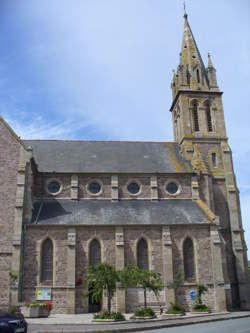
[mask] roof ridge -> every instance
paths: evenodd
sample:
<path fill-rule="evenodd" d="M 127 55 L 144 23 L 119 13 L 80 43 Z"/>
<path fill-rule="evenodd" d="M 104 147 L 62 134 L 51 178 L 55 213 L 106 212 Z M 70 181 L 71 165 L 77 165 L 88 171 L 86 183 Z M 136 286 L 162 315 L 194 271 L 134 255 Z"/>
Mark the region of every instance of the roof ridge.
<path fill-rule="evenodd" d="M 38 142 L 76 142 L 74 143 L 81 142 L 97 143 L 95 142 L 104 143 L 144 143 L 167 143 L 178 144 L 177 142 L 173 141 L 137 141 L 127 140 L 129 141 L 123 140 L 78 140 L 52 139 L 23 139 L 23 142 L 37 141 Z"/>

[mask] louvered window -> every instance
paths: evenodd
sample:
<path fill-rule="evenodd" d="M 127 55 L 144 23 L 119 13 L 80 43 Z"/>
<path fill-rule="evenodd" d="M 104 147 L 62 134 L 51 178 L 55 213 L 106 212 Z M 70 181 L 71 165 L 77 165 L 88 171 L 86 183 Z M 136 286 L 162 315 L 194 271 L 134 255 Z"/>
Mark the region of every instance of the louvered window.
<path fill-rule="evenodd" d="M 211 132 L 213 131 L 212 122 L 211 116 L 211 112 L 209 103 L 207 103 L 205 107 L 206 107 L 206 111 L 207 125 L 208 131 Z"/>
<path fill-rule="evenodd" d="M 138 242 L 137 247 L 137 264 L 140 269 L 144 270 L 148 270 L 148 265 L 149 267 L 148 260 L 148 247 L 147 243 L 145 239 L 142 239 Z"/>
<path fill-rule="evenodd" d="M 198 104 L 196 100 L 194 102 L 193 100 L 192 109 L 193 117 L 194 129 L 195 131 L 199 131 L 199 125 L 198 110 Z"/>
<path fill-rule="evenodd" d="M 53 244 L 51 240 L 52 239 L 47 238 L 43 243 L 42 246 L 41 265 L 41 282 L 52 283 L 53 277 Z"/>

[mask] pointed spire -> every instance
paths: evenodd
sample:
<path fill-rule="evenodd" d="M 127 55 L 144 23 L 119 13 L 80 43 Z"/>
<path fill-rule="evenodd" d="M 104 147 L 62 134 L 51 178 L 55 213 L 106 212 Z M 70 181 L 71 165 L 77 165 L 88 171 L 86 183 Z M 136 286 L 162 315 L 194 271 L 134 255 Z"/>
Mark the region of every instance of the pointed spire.
<path fill-rule="evenodd" d="M 210 53 L 208 53 L 208 68 L 214 68 L 214 66 L 213 66 Z"/>

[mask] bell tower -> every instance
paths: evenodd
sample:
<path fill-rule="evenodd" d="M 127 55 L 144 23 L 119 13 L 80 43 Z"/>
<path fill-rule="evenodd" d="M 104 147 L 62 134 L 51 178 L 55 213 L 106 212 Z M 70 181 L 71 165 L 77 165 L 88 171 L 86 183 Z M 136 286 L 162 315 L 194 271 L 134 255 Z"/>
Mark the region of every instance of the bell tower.
<path fill-rule="evenodd" d="M 227 293 L 227 303 L 229 307 L 239 306 L 243 309 L 250 308 L 250 302 L 246 248 L 242 225 L 239 196 L 233 166 L 231 150 L 229 146 L 226 132 L 222 99 L 222 93 L 217 85 L 216 71 L 213 65 L 210 54 L 208 54 L 207 68 L 204 64 L 188 21 L 188 16 L 185 11 L 184 18 L 184 31 L 178 68 L 173 73 L 173 79 L 171 84 L 173 101 L 170 109 L 172 116 L 175 142 L 179 142 L 183 156 L 191 161 L 195 172 L 196 172 L 200 198 L 205 202 L 218 218 L 220 235 L 224 250 L 223 274 L 226 285 L 230 287 Z"/>

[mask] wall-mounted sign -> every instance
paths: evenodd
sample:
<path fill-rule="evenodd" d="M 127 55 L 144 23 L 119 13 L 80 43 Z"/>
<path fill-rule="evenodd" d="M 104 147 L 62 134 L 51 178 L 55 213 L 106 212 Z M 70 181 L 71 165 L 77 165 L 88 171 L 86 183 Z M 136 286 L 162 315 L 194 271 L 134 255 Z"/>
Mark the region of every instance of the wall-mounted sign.
<path fill-rule="evenodd" d="M 189 292 L 189 293 L 191 300 L 194 300 L 196 296 L 196 291 L 193 290 Z"/>
<path fill-rule="evenodd" d="M 42 301 L 51 300 L 51 288 L 38 288 L 36 292 L 36 300 Z"/>
<path fill-rule="evenodd" d="M 226 290 L 230 290 L 231 289 L 231 285 L 229 284 L 224 284 L 224 289 Z"/>

